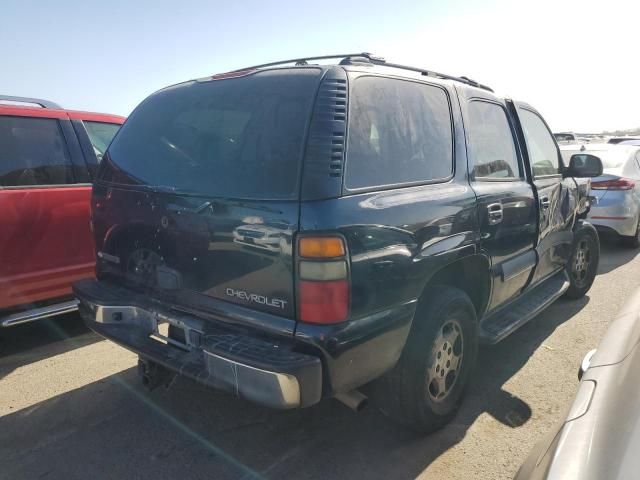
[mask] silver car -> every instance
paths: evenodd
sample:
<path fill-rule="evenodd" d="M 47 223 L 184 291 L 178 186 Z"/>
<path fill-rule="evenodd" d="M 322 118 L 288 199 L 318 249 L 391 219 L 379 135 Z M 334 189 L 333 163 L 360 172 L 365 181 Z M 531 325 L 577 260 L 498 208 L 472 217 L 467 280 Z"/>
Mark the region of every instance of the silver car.
<path fill-rule="evenodd" d="M 596 350 L 588 353 L 580 366 L 581 381 L 573 404 L 559 428 L 550 433 L 546 439 L 537 445 L 516 476 L 516 480 L 616 480 L 640 478 L 640 383 L 639 379 L 640 364 L 640 289 L 626 304 L 612 323 Z"/>
<path fill-rule="evenodd" d="M 566 162 L 574 154 L 580 152 L 592 154 L 599 157 L 602 161 L 604 169 L 603 175 L 592 179 L 591 186 L 591 209 L 588 218 L 601 233 L 614 233 L 620 236 L 625 244 L 634 248 L 640 247 L 640 146 L 612 144 L 588 144 L 580 146 L 562 146 L 561 150 Z"/>

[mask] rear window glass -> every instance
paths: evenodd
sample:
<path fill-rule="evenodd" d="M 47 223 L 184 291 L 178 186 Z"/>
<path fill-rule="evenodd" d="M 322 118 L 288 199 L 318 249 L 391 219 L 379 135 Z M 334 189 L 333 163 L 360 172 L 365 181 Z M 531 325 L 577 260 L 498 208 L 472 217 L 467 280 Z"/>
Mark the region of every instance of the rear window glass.
<path fill-rule="evenodd" d="M 452 129 L 449 104 L 446 93 L 440 88 L 416 82 L 374 77 L 362 77 L 355 80 L 350 103 L 346 175 L 346 186 L 350 189 L 421 182 L 446 178 L 452 173 Z"/>
<path fill-rule="evenodd" d="M 116 173 L 120 182 L 124 173 L 130 183 L 168 188 L 172 191 L 209 196 L 223 196 L 235 198 L 251 198 L 284 199 L 297 197 L 299 174 L 305 133 L 319 79 L 320 70 L 311 68 L 268 71 L 239 78 L 191 83 L 166 89 L 150 97 L 135 110 L 109 147 L 107 166 L 101 170 L 101 180 L 112 181 L 110 173 Z"/>
<path fill-rule="evenodd" d="M 54 119 L 4 116 L 0 116 L 0 186 L 8 187 L 69 184 L 74 182 L 73 169 L 62 132 L 58 120 Z"/>
<path fill-rule="evenodd" d="M 601 159 L 604 169 L 613 169 L 622 167 L 629 159 L 633 157 L 633 152 L 623 147 L 619 149 L 601 150 L 596 150 L 588 149 L 583 152 L 574 152 L 577 153 L 588 153 L 596 156 Z"/>

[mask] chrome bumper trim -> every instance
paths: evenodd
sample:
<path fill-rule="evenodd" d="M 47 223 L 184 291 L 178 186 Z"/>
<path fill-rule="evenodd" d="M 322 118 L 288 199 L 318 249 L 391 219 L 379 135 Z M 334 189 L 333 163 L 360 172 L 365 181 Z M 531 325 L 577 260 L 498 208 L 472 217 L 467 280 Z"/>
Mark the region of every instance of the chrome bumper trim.
<path fill-rule="evenodd" d="M 298 380 L 292 375 L 264 370 L 237 362 L 203 350 L 205 355 L 208 373 L 220 381 L 235 387 L 237 395 L 273 408 L 294 408 L 300 406 L 300 388 Z"/>

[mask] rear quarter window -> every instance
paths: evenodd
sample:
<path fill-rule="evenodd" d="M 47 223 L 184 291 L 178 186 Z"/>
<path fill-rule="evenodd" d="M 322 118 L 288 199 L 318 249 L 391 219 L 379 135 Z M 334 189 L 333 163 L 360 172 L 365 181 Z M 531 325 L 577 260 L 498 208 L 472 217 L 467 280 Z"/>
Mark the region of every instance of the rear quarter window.
<path fill-rule="evenodd" d="M 451 116 L 448 96 L 442 88 L 417 82 L 380 77 L 367 76 L 354 79 L 350 102 L 345 182 L 346 188 L 352 190 L 367 188 L 411 184 L 449 178 L 453 170 L 453 152 Z"/>

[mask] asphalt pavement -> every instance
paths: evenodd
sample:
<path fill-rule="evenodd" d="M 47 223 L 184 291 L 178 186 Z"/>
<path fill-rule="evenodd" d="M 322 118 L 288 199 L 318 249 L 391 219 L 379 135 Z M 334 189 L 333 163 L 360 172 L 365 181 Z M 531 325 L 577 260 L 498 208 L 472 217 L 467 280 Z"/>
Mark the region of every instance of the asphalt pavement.
<path fill-rule="evenodd" d="M 357 414 L 332 399 L 305 410 L 281 412 L 259 407 L 226 394 L 209 390 L 185 379 L 176 379 L 167 389 L 145 390 L 137 379 L 136 356 L 86 330 L 76 315 L 0 331 L 0 479 L 235 479 L 239 478 L 366 479 L 511 479 L 532 447 L 562 418 L 576 391 L 578 366 L 585 353 L 595 347 L 623 302 L 640 284 L 640 252 L 604 242 L 598 278 L 588 295 L 579 301 L 560 300 L 501 344 L 481 349 L 474 378 L 461 412 L 449 426 L 426 437 L 399 428 L 371 407 Z"/>

